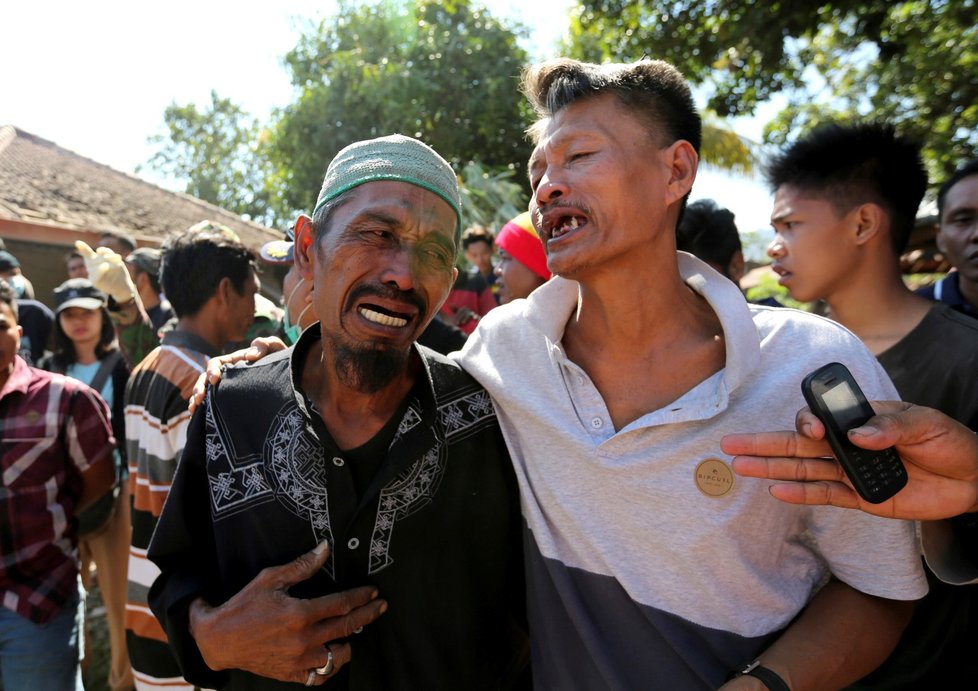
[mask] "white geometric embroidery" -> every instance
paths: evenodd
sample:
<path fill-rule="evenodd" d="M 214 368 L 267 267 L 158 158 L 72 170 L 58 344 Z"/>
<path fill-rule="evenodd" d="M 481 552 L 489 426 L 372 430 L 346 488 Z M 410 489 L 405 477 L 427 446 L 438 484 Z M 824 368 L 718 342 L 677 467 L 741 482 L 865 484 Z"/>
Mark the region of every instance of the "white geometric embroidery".
<path fill-rule="evenodd" d="M 260 462 L 250 462 L 242 464 L 231 458 L 228 447 L 220 433 L 220 426 L 216 424 L 214 410 L 212 406 L 212 397 L 208 395 L 205 410 L 205 458 L 210 480 L 211 499 L 215 517 L 236 512 L 253 503 L 260 497 L 269 493 L 270 489 L 261 472 Z"/>
<path fill-rule="evenodd" d="M 266 472 L 281 503 L 296 516 L 308 522 L 314 534 L 317 544 L 327 539 L 332 546 L 333 542 L 329 513 L 328 496 L 325 473 L 325 456 L 318 440 L 306 427 L 306 419 L 295 403 L 289 402 L 276 416 L 275 422 L 267 435 L 263 455 L 267 459 Z M 324 567 L 331 577 L 335 576 L 332 554 Z"/>
<path fill-rule="evenodd" d="M 395 524 L 429 504 L 438 490 L 445 469 L 448 444 L 476 431 L 494 420 L 494 411 L 489 394 L 480 388 L 440 405 L 437 412 L 440 429 L 433 430 L 434 446 L 428 449 L 423 456 L 382 490 L 379 500 L 374 529 L 371 539 L 369 573 L 373 575 L 393 563 L 390 550 Z M 391 454 L 397 454 L 396 446 L 403 434 L 421 423 L 420 407 L 416 400 L 412 400 L 400 424 L 398 432 L 391 446 Z"/>
<path fill-rule="evenodd" d="M 441 452 L 444 447 L 441 443 L 437 443 L 394 481 L 386 486 L 381 493 L 370 546 L 370 562 L 368 572 L 374 574 L 390 565 L 393 561 L 389 554 L 390 543 L 396 521 L 408 517 L 428 504 L 437 491 L 444 469 L 444 456 Z"/>
<path fill-rule="evenodd" d="M 226 513 L 234 513 L 255 502 L 268 501 L 273 496 L 294 515 L 308 522 L 318 543 L 325 539 L 333 544 L 326 479 L 325 455 L 319 441 L 306 424 L 306 418 L 294 402 L 290 401 L 279 410 L 267 434 L 261 459 L 241 465 L 230 457 L 208 398 L 206 409 L 206 449 L 211 488 L 212 505 L 216 517 Z M 369 573 L 374 574 L 393 563 L 390 547 L 396 523 L 428 505 L 435 495 L 444 474 L 448 445 L 478 431 L 494 420 L 495 414 L 488 393 L 478 388 L 438 406 L 435 428 L 431 432 L 432 447 L 381 491 L 369 551 Z M 389 452 L 396 456 L 402 438 L 423 423 L 420 403 L 412 398 L 399 424 Z M 332 555 L 323 568 L 334 578 L 334 565 Z"/>

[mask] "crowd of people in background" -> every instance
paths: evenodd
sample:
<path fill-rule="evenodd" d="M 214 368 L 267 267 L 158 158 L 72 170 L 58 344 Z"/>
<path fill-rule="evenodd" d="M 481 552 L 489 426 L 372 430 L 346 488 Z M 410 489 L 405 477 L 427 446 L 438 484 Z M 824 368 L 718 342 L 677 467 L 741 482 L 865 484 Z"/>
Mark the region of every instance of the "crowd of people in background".
<path fill-rule="evenodd" d="M 601 66 L 560 58 L 526 68 L 521 85 L 539 119 L 530 129 L 529 209 L 496 228 L 462 225 L 461 199 L 452 167 L 425 143 L 399 134 L 353 143 L 329 160 L 318 202 L 278 239 L 251 249 L 227 226 L 204 220 L 150 248 L 121 232 L 103 233 L 94 248 L 81 241 L 64 256 L 64 279 L 50 296 L 39 296 L 16 255 L 0 247 L 0 548 L 0 690 L 83 689 L 87 593 L 97 581 L 109 637 L 109 689 L 278 689 L 292 684 L 349 689 L 465 688 L 873 689 L 967 688 L 978 680 L 978 448 L 978 160 L 966 162 L 939 188 L 937 244 L 952 272 L 915 293 L 907 286 L 899 264 L 929 183 L 918 143 L 875 121 L 819 127 L 784 148 L 765 169 L 773 193 L 771 267 L 793 300 L 824 303 L 828 318 L 785 307 L 774 298 L 749 303 L 739 285 L 746 266 L 734 215 L 710 199 L 686 204 L 697 172 L 701 124 L 687 82 L 670 64 L 655 60 Z M 882 505 L 864 503 L 830 454 L 821 421 L 802 408 L 799 382 L 829 360 L 847 364 L 880 414 L 849 435 L 864 449 L 894 445 L 909 469 L 909 486 Z M 262 296 L 262 267 L 285 267 L 279 306 Z"/>

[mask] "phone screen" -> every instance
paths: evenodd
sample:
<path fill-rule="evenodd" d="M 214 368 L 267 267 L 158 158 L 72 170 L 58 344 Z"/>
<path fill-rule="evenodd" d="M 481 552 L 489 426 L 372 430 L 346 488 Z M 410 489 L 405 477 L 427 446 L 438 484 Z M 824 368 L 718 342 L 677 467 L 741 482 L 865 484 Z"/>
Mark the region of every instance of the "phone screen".
<path fill-rule="evenodd" d="M 842 431 L 847 431 L 853 427 L 861 425 L 864 421 L 864 413 L 853 391 L 846 381 L 841 381 L 825 391 L 822 397 Z"/>

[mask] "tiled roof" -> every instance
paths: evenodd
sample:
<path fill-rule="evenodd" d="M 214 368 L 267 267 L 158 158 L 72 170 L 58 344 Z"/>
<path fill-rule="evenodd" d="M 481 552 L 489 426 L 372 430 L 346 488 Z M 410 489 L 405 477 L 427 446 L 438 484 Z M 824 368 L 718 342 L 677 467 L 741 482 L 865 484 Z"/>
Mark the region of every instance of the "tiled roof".
<path fill-rule="evenodd" d="M 164 190 L 133 175 L 121 172 L 62 148 L 47 140 L 8 125 L 0 127 L 0 219 L 30 222 L 81 230 L 122 232 L 159 243 L 169 234 L 182 231 L 205 218 L 232 228 L 246 245 L 257 251 L 265 241 L 282 238 L 282 233 L 243 219 L 239 216 L 185 194 Z"/>

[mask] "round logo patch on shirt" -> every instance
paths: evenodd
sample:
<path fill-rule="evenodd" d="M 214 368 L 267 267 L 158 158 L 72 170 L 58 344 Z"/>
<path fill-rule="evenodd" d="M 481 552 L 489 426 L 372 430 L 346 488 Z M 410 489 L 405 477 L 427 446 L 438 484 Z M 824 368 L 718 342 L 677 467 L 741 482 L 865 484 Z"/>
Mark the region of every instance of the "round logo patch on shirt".
<path fill-rule="evenodd" d="M 710 458 L 702 461 L 697 465 L 694 476 L 696 487 L 705 495 L 711 497 L 721 497 L 730 492 L 734 484 L 734 476 L 732 471 L 726 463 L 719 459 Z"/>

